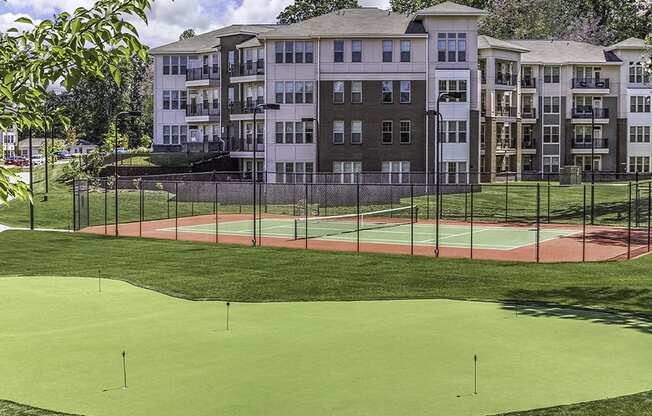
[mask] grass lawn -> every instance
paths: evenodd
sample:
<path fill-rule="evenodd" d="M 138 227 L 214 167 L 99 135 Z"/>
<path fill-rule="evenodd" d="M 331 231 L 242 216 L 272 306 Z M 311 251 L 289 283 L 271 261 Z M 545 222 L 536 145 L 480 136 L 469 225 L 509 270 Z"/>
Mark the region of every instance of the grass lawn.
<path fill-rule="evenodd" d="M 303 415 L 308 414 L 375 415 L 418 414 L 482 415 L 618 396 L 647 389 L 652 365 L 647 358 L 652 339 L 646 331 L 590 322 L 599 317 L 587 311 L 585 319 L 559 319 L 548 315 L 516 314 L 510 306 L 493 303 L 433 300 L 351 302 L 231 303 L 229 331 L 225 330 L 226 310 L 224 302 L 192 302 L 170 297 L 114 280 L 104 280 L 100 294 L 96 278 L 15 278 L 0 278 L 0 292 L 7 295 L 0 306 L 0 315 L 5 317 L 0 333 L 3 342 L 0 351 L 3 395 L 22 403 L 86 415 L 216 415 Z M 128 388 L 123 390 L 121 350 L 127 350 Z M 479 355 L 478 394 L 474 394 L 473 355 Z"/>

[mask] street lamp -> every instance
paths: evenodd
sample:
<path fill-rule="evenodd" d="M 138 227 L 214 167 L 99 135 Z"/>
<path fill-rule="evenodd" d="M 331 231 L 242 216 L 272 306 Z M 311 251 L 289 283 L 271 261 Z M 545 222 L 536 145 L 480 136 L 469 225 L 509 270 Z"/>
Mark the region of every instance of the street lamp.
<path fill-rule="evenodd" d="M 256 162 L 257 150 L 257 133 L 256 116 L 258 112 L 263 112 L 266 110 L 279 110 L 281 105 L 272 103 L 268 104 L 262 103 L 257 105 L 253 109 L 253 165 L 252 169 L 253 177 L 253 239 L 252 244 L 254 247 L 257 245 L 256 226 L 256 194 L 257 172 Z"/>
<path fill-rule="evenodd" d="M 441 201 L 440 184 L 440 167 L 443 162 L 442 153 L 442 141 L 440 135 L 440 119 L 443 125 L 443 117 L 440 111 L 440 100 L 449 98 L 458 99 L 462 99 L 462 93 L 458 92 L 445 92 L 439 94 L 436 103 L 436 110 L 429 110 L 425 113 L 429 116 L 436 116 L 435 122 L 436 130 L 435 140 L 436 156 L 435 160 L 437 205 L 436 214 L 436 222 L 435 255 L 439 257 L 439 226 Z M 427 177 L 429 172 L 425 172 Z"/>
<path fill-rule="evenodd" d="M 114 155 L 114 175 L 115 197 L 115 234 L 116 238 L 119 235 L 118 228 L 119 223 L 118 216 L 119 211 L 118 206 L 118 125 L 120 118 L 125 117 L 137 117 L 141 116 L 141 112 L 137 111 L 124 111 L 119 113 L 115 117 L 115 132 Z"/>

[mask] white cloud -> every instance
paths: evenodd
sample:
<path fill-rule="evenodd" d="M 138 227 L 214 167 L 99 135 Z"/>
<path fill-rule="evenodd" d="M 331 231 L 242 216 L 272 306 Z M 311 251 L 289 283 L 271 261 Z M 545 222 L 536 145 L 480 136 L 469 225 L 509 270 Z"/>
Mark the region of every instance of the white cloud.
<path fill-rule="evenodd" d="M 28 29 L 29 25 L 14 22 L 21 17 L 26 17 L 30 18 L 32 17 L 24 13 L 14 13 L 8 12 L 10 13 L 6 13 L 0 14 L 0 31 L 5 31 L 10 28 L 16 28 L 20 30 Z M 40 21 L 37 19 L 32 19 L 36 24 Z"/>

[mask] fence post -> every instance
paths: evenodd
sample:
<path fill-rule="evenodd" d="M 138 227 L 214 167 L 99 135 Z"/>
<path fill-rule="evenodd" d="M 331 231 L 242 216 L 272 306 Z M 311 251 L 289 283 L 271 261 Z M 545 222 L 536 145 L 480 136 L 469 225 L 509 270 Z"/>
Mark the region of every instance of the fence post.
<path fill-rule="evenodd" d="M 540 183 L 537 183 L 537 188 L 536 211 L 536 262 L 539 263 L 540 261 Z"/>
<path fill-rule="evenodd" d="M 87 226 L 89 226 L 92 224 L 90 214 L 90 203 L 91 199 L 90 190 L 90 180 L 86 180 L 86 202 Z"/>
<path fill-rule="evenodd" d="M 470 258 L 473 259 L 473 238 L 474 218 L 474 197 L 473 184 L 469 184 L 470 190 Z"/>
<path fill-rule="evenodd" d="M 305 230 L 306 228 L 305 235 L 305 249 L 308 249 L 308 211 L 309 213 L 308 206 L 308 184 L 306 183 L 304 184 L 305 190 L 304 213 L 305 221 Z"/>
<path fill-rule="evenodd" d="M 550 177 L 548 174 L 547 189 L 547 223 L 550 224 L 550 215 L 551 197 L 551 192 Z"/>
<path fill-rule="evenodd" d="M 72 184 L 72 203 L 73 211 L 72 209 L 73 221 L 73 231 L 77 231 L 77 216 L 76 195 L 76 179 L 73 179 Z"/>
<path fill-rule="evenodd" d="M 262 218 L 263 208 L 262 193 L 263 185 L 262 181 L 261 181 L 258 188 L 258 210 L 257 208 L 258 216 L 258 234 L 259 240 L 257 245 L 262 247 Z M 254 222 L 254 226 L 256 226 L 256 222 Z"/>
<path fill-rule="evenodd" d="M 108 181 L 106 178 L 104 181 L 104 234 L 107 235 L 108 233 L 108 212 L 107 214 L 108 208 Z"/>
<path fill-rule="evenodd" d="M 509 172 L 507 172 L 507 174 L 505 182 L 505 223 L 509 222 L 508 221 L 508 205 L 509 185 Z"/>
<path fill-rule="evenodd" d="M 170 194 L 169 190 L 166 190 L 167 194 L 167 217 L 169 220 L 171 216 L 170 211 Z"/>
<path fill-rule="evenodd" d="M 178 240 L 178 181 L 175 181 L 175 240 Z"/>
<path fill-rule="evenodd" d="M 632 184 L 630 180 L 628 187 L 628 218 L 627 241 L 627 260 L 631 259 L 631 235 L 632 215 L 632 205 L 631 201 L 632 197 Z"/>
<path fill-rule="evenodd" d="M 582 237 L 582 262 L 586 262 L 586 184 L 583 184 L 583 219 L 582 223 L 583 228 Z"/>
<path fill-rule="evenodd" d="M 426 190 L 426 219 L 430 219 L 430 188 L 429 186 Z"/>
<path fill-rule="evenodd" d="M 141 178 L 139 182 L 139 188 L 140 186 L 139 193 L 139 237 L 143 238 L 142 237 L 142 224 L 144 216 L 144 188 L 142 178 Z"/>
<path fill-rule="evenodd" d="M 636 172 L 635 193 L 635 223 L 637 230 L 640 226 L 640 191 L 638 179 L 639 179 L 638 174 L 638 172 Z"/>
<path fill-rule="evenodd" d="M 414 183 L 411 183 L 410 186 L 411 207 L 410 214 L 411 212 L 410 234 L 410 238 L 411 254 L 413 257 L 414 253 L 414 223 L 415 219 L 414 212 Z"/>
<path fill-rule="evenodd" d="M 119 234 L 119 180 L 116 176 L 115 181 L 115 208 L 114 206 L 115 212 L 115 234 L 116 238 Z"/>
<path fill-rule="evenodd" d="M 435 215 L 436 213 L 435 222 L 435 257 L 439 257 L 440 252 L 439 241 L 439 232 L 440 210 L 440 200 L 439 196 L 440 192 L 440 177 L 438 173 L 437 175 L 436 198 Z"/>
<path fill-rule="evenodd" d="M 356 176 L 356 212 L 357 213 L 356 218 L 357 219 L 356 226 L 357 253 L 358 252 L 359 254 L 360 250 L 360 189 L 359 172 Z"/>
<path fill-rule="evenodd" d="M 651 231 L 652 203 L 652 182 L 648 182 L 648 197 L 647 226 L 647 248 L 648 252 L 650 251 L 651 247 Z"/>
<path fill-rule="evenodd" d="M 591 195 L 590 220 L 590 224 L 594 226 L 594 208 L 595 190 L 594 173 L 592 176 L 591 191 Z"/>
<path fill-rule="evenodd" d="M 467 222 L 468 216 L 468 187 L 469 186 L 465 187 L 465 194 L 464 192 L 465 197 L 464 204 L 464 222 Z"/>

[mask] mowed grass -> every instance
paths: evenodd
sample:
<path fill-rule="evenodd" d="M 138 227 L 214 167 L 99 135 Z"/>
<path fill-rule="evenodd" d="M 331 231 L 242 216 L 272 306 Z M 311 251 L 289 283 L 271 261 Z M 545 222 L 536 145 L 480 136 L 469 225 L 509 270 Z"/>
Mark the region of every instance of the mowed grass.
<path fill-rule="evenodd" d="M 652 365 L 648 358 L 652 337 L 645 331 L 588 321 L 596 316 L 587 312 L 588 319 L 562 319 L 545 315 L 518 314 L 502 304 L 443 300 L 404 301 L 230 304 L 229 331 L 225 330 L 226 310 L 224 302 L 192 302 L 170 297 L 113 280 L 103 281 L 100 294 L 98 280 L 79 278 L 20 278 L 0 277 L 0 292 L 6 295 L 0 307 L 3 324 L 0 330 L 0 370 L 3 375 L 3 396 L 39 407 L 89 415 L 251 415 L 255 414 L 278 415 L 334 414 L 345 415 L 482 415 L 618 396 L 647 389 Z M 121 351 L 127 351 L 127 389 L 123 388 Z M 477 394 L 474 381 L 473 355 L 479 356 Z"/>

